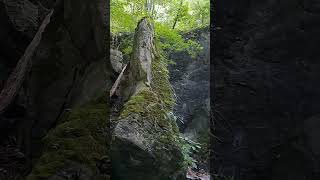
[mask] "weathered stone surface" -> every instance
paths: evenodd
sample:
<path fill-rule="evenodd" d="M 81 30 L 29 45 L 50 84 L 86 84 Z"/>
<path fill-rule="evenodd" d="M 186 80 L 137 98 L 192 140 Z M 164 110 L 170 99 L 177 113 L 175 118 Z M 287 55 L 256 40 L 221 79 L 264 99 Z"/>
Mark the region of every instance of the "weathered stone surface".
<path fill-rule="evenodd" d="M 151 83 L 152 76 L 151 71 L 151 67 L 152 59 L 154 59 L 156 54 L 154 42 L 154 32 L 153 25 L 149 23 L 148 22 L 147 18 L 145 18 L 141 20 L 136 29 L 134 42 L 133 47 L 133 53 L 132 58 L 130 62 L 130 77 L 132 77 L 132 81 L 136 83 L 144 83 L 148 85 L 152 84 Z"/>
<path fill-rule="evenodd" d="M 136 39 L 134 52 L 136 52 L 130 62 L 129 74 L 134 75 L 131 82 L 127 83 L 134 91 L 124 105 L 118 118 L 113 125 L 111 149 L 112 174 L 112 178 L 122 180 L 135 180 L 148 179 L 153 180 L 174 179 L 184 166 L 184 157 L 182 153 L 181 144 L 179 137 L 179 132 L 175 121 L 169 118 L 168 113 L 172 110 L 173 100 L 173 96 L 171 87 L 169 83 L 167 67 L 164 61 L 155 55 L 153 31 L 147 19 L 143 19 L 138 25 L 135 39 Z M 141 44 L 147 42 L 147 44 Z"/>
<path fill-rule="evenodd" d="M 112 157 L 112 165 L 114 170 L 111 176 L 118 180 L 132 179 L 136 180 L 143 179 L 157 180 L 164 179 L 174 179 L 182 165 L 182 159 L 183 159 L 180 147 L 174 144 L 175 143 L 179 144 L 179 142 L 174 142 L 173 139 L 168 139 L 167 141 L 161 142 L 161 138 L 166 138 L 163 130 L 155 125 L 152 121 L 144 120 L 140 122 L 143 118 L 137 114 L 133 114 L 124 119 L 121 119 L 114 129 L 114 139 L 111 147 Z"/>
<path fill-rule="evenodd" d="M 110 52 L 110 58 L 111 64 L 113 68 L 114 71 L 118 73 L 120 73 L 123 67 L 123 57 L 122 52 L 117 50 L 111 49 Z"/>

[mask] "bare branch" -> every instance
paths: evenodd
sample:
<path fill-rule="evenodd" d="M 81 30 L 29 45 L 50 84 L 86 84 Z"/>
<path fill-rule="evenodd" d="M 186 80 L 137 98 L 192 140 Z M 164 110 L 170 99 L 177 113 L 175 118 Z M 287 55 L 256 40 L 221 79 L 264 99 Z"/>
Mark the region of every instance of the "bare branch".
<path fill-rule="evenodd" d="M 113 95 L 118 87 L 124 72 L 127 66 L 127 63 L 122 70 L 120 74 L 112 87 L 110 91 L 110 97 Z"/>
<path fill-rule="evenodd" d="M 42 37 L 42 34 L 49 23 L 54 10 L 52 9 L 48 15 L 46 16 L 36 34 L 31 42 L 26 49 L 23 55 L 18 62 L 17 65 L 10 75 L 3 88 L 0 94 L 0 114 L 2 114 L 15 98 L 19 91 L 25 79 L 26 74 L 28 74 L 32 66 L 32 58 L 36 49 L 38 46 Z"/>

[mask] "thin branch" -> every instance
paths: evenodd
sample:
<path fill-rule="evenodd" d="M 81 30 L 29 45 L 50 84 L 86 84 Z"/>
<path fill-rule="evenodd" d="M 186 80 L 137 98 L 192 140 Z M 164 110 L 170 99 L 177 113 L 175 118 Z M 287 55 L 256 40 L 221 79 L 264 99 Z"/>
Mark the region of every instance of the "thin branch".
<path fill-rule="evenodd" d="M 115 92 L 118 87 L 124 72 L 127 66 L 127 63 L 124 68 L 122 70 L 120 74 L 115 82 L 112 87 L 110 91 L 110 97 L 112 97 L 113 96 Z"/>
<path fill-rule="evenodd" d="M 19 91 L 25 79 L 26 74 L 28 74 L 32 66 L 32 58 L 36 49 L 37 49 L 42 37 L 42 34 L 49 23 L 54 10 L 52 9 L 48 15 L 46 16 L 36 34 L 31 42 L 26 49 L 23 55 L 18 62 L 17 65 L 10 75 L 6 83 L 1 92 L 0 97 L 0 114 L 4 113 L 6 109 L 12 102 L 15 98 Z"/>

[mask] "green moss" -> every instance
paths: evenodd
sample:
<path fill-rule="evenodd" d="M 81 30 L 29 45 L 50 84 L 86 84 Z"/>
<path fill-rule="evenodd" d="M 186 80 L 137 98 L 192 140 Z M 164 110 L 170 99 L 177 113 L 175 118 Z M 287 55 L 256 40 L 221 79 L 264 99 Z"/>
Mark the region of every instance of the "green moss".
<path fill-rule="evenodd" d="M 148 88 L 145 88 L 145 89 L 130 98 L 130 100 L 125 104 L 120 116 L 120 120 L 121 119 L 125 118 L 132 114 L 139 114 L 141 118 L 138 120 L 147 120 L 163 128 L 167 128 L 169 127 L 171 128 L 170 122 L 166 114 L 167 112 L 166 108 L 163 106 L 157 94 L 152 91 Z"/>
<path fill-rule="evenodd" d="M 172 128 L 174 124 L 175 132 L 177 129 L 175 122 L 171 122 L 167 115 L 167 113 L 171 111 L 175 101 L 173 97 L 173 93 L 172 88 L 169 82 L 169 74 L 167 70 L 167 66 L 164 60 L 160 57 L 156 57 L 152 64 L 152 80 L 151 87 L 146 87 L 137 94 L 131 97 L 125 104 L 120 115 L 120 119 L 127 118 L 130 114 L 135 113 L 140 115 L 142 120 L 149 120 L 157 124 L 161 127 L 168 127 Z"/>
<path fill-rule="evenodd" d="M 175 100 L 173 95 L 173 91 L 169 81 L 169 73 L 167 69 L 167 62 L 165 58 L 156 52 L 156 56 L 152 63 L 152 80 L 151 87 L 146 87 L 137 94 L 131 97 L 125 104 L 120 115 L 120 119 L 126 118 L 131 114 L 135 113 L 140 115 L 141 120 L 149 120 L 154 123 L 155 123 L 161 127 L 166 128 L 176 134 L 178 134 L 179 130 L 176 123 L 168 118 L 167 113 L 172 111 L 173 105 L 175 104 Z"/>
<path fill-rule="evenodd" d="M 152 82 L 151 86 L 153 90 L 157 93 L 159 98 L 163 101 L 163 103 L 168 110 L 171 110 L 174 104 L 175 104 L 175 100 L 173 96 L 173 91 L 171 86 L 169 82 L 169 73 L 167 69 L 167 63 L 163 56 L 158 56 L 152 63 Z"/>
<path fill-rule="evenodd" d="M 145 112 L 146 109 L 144 108 L 150 103 L 157 103 L 156 94 L 155 94 L 151 91 L 147 89 L 144 90 L 134 96 L 131 97 L 129 101 L 125 104 L 120 117 L 123 118 L 127 117 L 128 116 L 132 113 L 136 113 L 139 114 Z M 153 96 L 154 98 L 151 97 Z"/>
<path fill-rule="evenodd" d="M 42 156 L 40 158 L 33 169 L 32 173 L 28 176 L 27 180 L 36 180 L 45 179 L 51 176 L 61 169 L 68 166 L 72 162 L 76 162 L 82 164 L 84 164 L 95 172 L 96 172 L 96 160 L 98 160 L 102 157 L 107 155 L 107 148 L 104 130 L 107 120 L 107 110 L 104 100 L 99 99 L 75 109 L 59 124 L 53 129 L 48 132 L 47 136 L 43 138 L 44 147 Z"/>

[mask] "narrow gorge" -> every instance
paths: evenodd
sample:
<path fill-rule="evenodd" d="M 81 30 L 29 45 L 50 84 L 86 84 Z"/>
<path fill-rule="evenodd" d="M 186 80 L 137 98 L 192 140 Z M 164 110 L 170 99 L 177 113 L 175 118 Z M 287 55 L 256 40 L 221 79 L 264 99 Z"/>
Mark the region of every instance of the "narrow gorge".
<path fill-rule="evenodd" d="M 107 19 L 111 9 L 106 1 L 98 0 L 91 1 L 59 0 L 0 0 L 1 22 L 0 39 L 4 46 L 0 51 L 0 134 L 0 180 L 110 180 L 140 180 L 144 179 L 157 180 L 183 180 L 201 170 L 202 175 L 208 176 L 208 138 L 209 80 L 206 75 L 209 71 L 209 29 L 206 24 L 189 32 L 172 30 L 173 39 L 162 39 L 167 33 L 160 35 L 159 24 L 149 17 L 139 17 L 139 21 L 133 23 L 135 30 L 128 33 L 108 34 L 108 27 L 114 25 Z M 180 40 L 178 45 L 183 47 L 170 50 L 163 43 L 175 43 Z M 175 28 L 180 28 L 183 19 L 175 19 Z"/>

